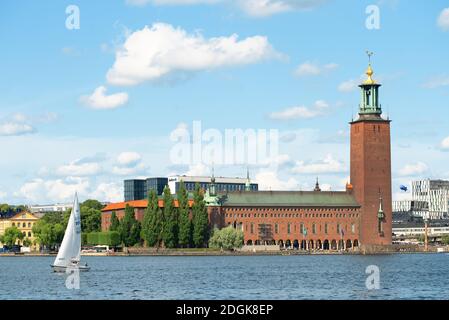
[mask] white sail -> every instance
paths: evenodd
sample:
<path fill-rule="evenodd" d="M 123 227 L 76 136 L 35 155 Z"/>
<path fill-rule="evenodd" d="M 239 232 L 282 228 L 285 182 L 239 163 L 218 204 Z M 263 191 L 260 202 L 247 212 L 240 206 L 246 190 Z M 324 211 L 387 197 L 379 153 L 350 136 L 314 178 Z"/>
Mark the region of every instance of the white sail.
<path fill-rule="evenodd" d="M 71 213 L 64 236 L 62 243 L 57 256 L 54 262 L 54 266 L 61 267 L 67 267 L 72 260 L 80 261 L 81 241 L 81 220 L 80 209 L 77 195 L 75 194 L 74 204 Z"/>

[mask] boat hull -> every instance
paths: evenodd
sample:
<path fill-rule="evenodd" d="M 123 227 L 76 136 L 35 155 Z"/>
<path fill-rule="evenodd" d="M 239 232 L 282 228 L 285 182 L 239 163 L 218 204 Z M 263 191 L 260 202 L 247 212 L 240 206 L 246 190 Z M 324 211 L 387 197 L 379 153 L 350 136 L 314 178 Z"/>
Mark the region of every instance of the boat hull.
<path fill-rule="evenodd" d="M 69 269 L 73 270 L 77 269 L 81 272 L 86 272 L 90 270 L 90 267 L 85 265 L 75 267 L 73 266 L 66 267 L 64 266 L 59 266 L 51 265 L 51 268 L 52 266 L 54 272 L 61 273 L 66 273 L 68 268 Z"/>

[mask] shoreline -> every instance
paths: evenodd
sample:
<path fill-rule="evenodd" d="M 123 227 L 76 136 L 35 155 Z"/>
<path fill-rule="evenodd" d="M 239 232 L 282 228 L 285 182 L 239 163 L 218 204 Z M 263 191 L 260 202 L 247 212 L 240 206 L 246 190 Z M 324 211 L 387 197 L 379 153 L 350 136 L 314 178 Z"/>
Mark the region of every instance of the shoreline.
<path fill-rule="evenodd" d="M 87 257 L 91 256 L 96 257 L 115 257 L 152 256 L 156 257 L 167 256 L 178 257 L 185 256 L 197 257 L 204 256 L 352 256 L 356 255 L 363 256 L 403 254 L 449 254 L 448 251 L 441 252 L 433 251 L 393 251 L 373 252 L 367 253 L 359 252 L 322 252 L 274 251 L 243 252 L 225 251 L 197 251 L 159 250 L 161 251 L 147 252 L 138 252 L 126 253 L 122 252 L 112 253 L 95 253 L 81 254 L 82 257 Z M 0 253 L 0 257 L 55 257 L 57 253 L 25 253 L 21 254 L 7 253 Z"/>

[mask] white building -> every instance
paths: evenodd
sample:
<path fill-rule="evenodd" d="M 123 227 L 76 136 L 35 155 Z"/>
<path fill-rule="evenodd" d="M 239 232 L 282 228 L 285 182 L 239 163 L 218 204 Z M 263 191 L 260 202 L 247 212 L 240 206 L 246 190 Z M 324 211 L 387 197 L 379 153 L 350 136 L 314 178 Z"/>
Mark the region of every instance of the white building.
<path fill-rule="evenodd" d="M 393 212 L 399 212 L 406 213 L 406 212 L 418 217 L 425 217 L 427 216 L 429 211 L 428 208 L 428 204 L 426 201 L 410 200 L 402 200 L 398 201 L 394 201 L 392 202 L 393 208 Z"/>
<path fill-rule="evenodd" d="M 29 209 L 31 213 L 35 213 L 54 212 L 63 212 L 73 208 L 73 204 L 52 204 L 48 205 L 33 205 L 29 206 Z"/>
<path fill-rule="evenodd" d="M 428 218 L 432 219 L 436 219 L 449 218 L 449 181 L 441 180 L 429 180 L 412 181 L 412 199 L 419 201 L 427 202 L 428 206 Z"/>

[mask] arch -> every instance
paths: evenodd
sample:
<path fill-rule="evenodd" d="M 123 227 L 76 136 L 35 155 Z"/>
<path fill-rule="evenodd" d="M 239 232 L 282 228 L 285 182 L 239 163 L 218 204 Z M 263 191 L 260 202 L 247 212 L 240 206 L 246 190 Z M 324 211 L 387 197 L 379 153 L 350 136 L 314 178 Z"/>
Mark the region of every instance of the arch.
<path fill-rule="evenodd" d="M 353 243 L 353 246 L 354 248 L 359 247 L 359 243 L 357 239 L 355 239 Z"/>
<path fill-rule="evenodd" d="M 321 250 L 323 249 L 322 241 L 321 240 L 317 240 L 316 243 L 316 249 Z"/>
<path fill-rule="evenodd" d="M 313 240 L 309 240 L 308 244 L 308 248 L 309 250 L 313 250 L 314 248 L 314 241 Z"/>
<path fill-rule="evenodd" d="M 329 240 L 325 239 L 323 243 L 323 250 L 329 250 L 330 248 Z"/>
<path fill-rule="evenodd" d="M 253 244 L 252 240 L 248 240 L 247 243 L 247 245 L 253 245 Z"/>
<path fill-rule="evenodd" d="M 306 250 L 307 246 L 307 244 L 306 240 L 302 240 L 301 242 L 300 249 L 302 250 Z"/>
<path fill-rule="evenodd" d="M 278 244 L 281 248 L 282 246 L 283 248 L 284 244 L 283 240 L 278 240 Z"/>
<path fill-rule="evenodd" d="M 343 250 L 345 249 L 345 241 L 342 239 L 338 241 L 338 249 Z"/>
<path fill-rule="evenodd" d="M 261 241 L 260 240 L 256 240 L 255 243 L 255 245 L 261 245 Z"/>
<path fill-rule="evenodd" d="M 288 248 L 292 247 L 291 246 L 291 241 L 290 240 L 286 240 L 285 242 L 285 246 Z"/>
<path fill-rule="evenodd" d="M 299 250 L 299 242 L 296 238 L 293 242 L 293 248 L 297 250 L 298 248 Z"/>
<path fill-rule="evenodd" d="M 348 239 L 346 242 L 346 249 L 348 249 L 352 248 L 352 244 L 351 240 Z"/>
<path fill-rule="evenodd" d="M 332 240 L 331 242 L 330 249 L 333 250 L 337 250 L 337 242 L 336 240 Z"/>

